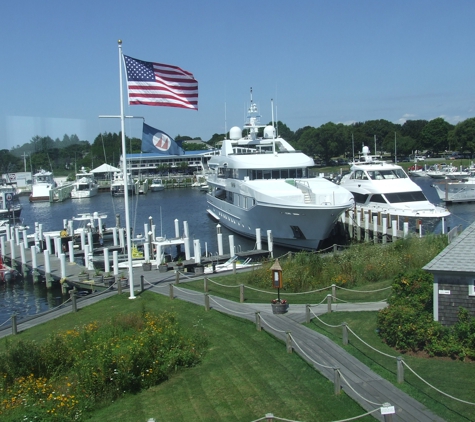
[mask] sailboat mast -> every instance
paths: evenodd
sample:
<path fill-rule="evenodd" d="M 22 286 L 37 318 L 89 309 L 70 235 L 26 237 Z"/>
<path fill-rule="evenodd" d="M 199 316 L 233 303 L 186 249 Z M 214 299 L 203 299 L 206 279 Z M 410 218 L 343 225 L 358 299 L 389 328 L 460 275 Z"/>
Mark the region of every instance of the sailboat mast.
<path fill-rule="evenodd" d="M 126 156 L 125 122 L 123 99 L 123 88 L 122 65 L 123 56 L 122 53 L 122 42 L 120 39 L 118 42 L 119 51 L 120 89 L 120 112 L 122 143 L 122 166 L 124 185 L 125 216 L 126 222 L 126 240 L 127 246 L 128 268 L 128 276 L 130 291 L 129 299 L 135 299 L 134 290 L 132 257 L 130 221 L 128 195 L 128 180 Z"/>

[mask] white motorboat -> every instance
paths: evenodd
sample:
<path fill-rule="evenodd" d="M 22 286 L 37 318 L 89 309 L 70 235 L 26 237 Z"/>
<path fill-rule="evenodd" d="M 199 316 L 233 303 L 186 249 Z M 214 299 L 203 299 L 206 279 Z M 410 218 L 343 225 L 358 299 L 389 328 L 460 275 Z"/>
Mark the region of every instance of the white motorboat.
<path fill-rule="evenodd" d="M 369 155 L 369 148 L 365 146 L 359 162 L 355 162 L 351 165 L 350 172 L 342 177 L 340 184 L 354 194 L 357 209 L 363 211 L 369 211 L 373 214 L 381 213 L 393 216 L 422 219 L 438 219 L 449 216 L 450 212 L 446 208 L 435 205 L 428 201 L 421 188 L 409 178 L 401 166 L 376 159 Z"/>
<path fill-rule="evenodd" d="M 123 176 L 123 172 L 115 172 L 112 179 L 111 184 L 111 188 L 110 188 L 112 196 L 124 196 L 124 187 L 126 183 Z M 129 172 L 127 175 L 127 182 L 128 190 L 129 194 L 135 194 L 135 185 L 132 178 L 132 176 Z"/>
<path fill-rule="evenodd" d="M 150 186 L 150 190 L 153 192 L 156 192 L 161 191 L 165 189 L 162 179 L 156 178 L 154 178 Z"/>
<path fill-rule="evenodd" d="M 33 175 L 32 187 L 32 191 L 29 197 L 29 202 L 46 201 L 50 201 L 50 194 L 51 190 L 57 186 L 54 176 L 52 172 L 41 169 L 41 170 Z"/>
<path fill-rule="evenodd" d="M 225 262 L 221 264 L 210 264 L 204 267 L 204 273 L 207 274 L 234 270 L 234 268 L 239 269 L 255 267 L 256 268 L 262 266 L 262 262 L 253 261 L 251 257 L 244 258 L 238 257 L 240 256 L 235 255 Z"/>
<path fill-rule="evenodd" d="M 453 180 L 447 179 L 443 181 L 438 181 L 432 185 L 435 189 L 440 199 L 447 203 L 452 203 L 475 202 L 475 173 L 472 173 L 471 176 L 461 180 Z"/>
<path fill-rule="evenodd" d="M 434 179 L 444 179 L 450 175 L 451 174 L 457 172 L 457 168 L 454 166 L 450 164 L 448 165 L 444 163 L 439 163 L 441 164 L 436 164 L 430 167 L 426 172 L 427 176 L 428 176 Z"/>
<path fill-rule="evenodd" d="M 74 183 L 74 186 L 71 192 L 71 198 L 76 199 L 94 197 L 98 192 L 98 185 L 95 180 L 94 174 L 86 171 L 83 166 L 80 172 L 76 174 L 76 179 Z"/>
<path fill-rule="evenodd" d="M 1 179 L 0 192 L 0 220 L 15 220 L 19 218 L 21 214 L 22 207 L 19 200 L 16 188 L 14 186 L 7 184 L 5 179 Z"/>
<path fill-rule="evenodd" d="M 321 177 L 310 178 L 308 168 L 314 165 L 314 160 L 301 152 L 296 150 L 284 139 L 277 136 L 274 126 L 260 126 L 257 105 L 251 100 L 245 128 L 249 132 L 243 137 L 241 127 L 231 127 L 229 139 L 224 140 L 219 154 L 212 157 L 208 163 L 210 170 L 207 181 L 209 188 L 207 195 L 208 212 L 212 218 L 219 219 L 219 223 L 232 231 L 244 236 L 256 239 L 256 229 L 261 229 L 261 237 L 265 238 L 269 230 L 275 244 L 296 249 L 314 250 L 322 246 L 322 242 L 330 236 L 341 213 L 354 205 L 353 197 L 349 191 Z M 257 136 L 259 128 L 264 128 L 262 137 Z"/>

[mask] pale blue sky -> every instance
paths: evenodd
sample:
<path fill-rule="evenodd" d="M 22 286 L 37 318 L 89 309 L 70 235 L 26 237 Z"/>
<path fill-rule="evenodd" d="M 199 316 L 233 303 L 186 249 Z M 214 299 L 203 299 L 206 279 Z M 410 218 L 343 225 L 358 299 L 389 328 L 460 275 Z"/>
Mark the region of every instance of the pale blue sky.
<path fill-rule="evenodd" d="M 0 149 L 23 144 L 36 135 L 62 139 L 64 134 L 77 134 L 81 140 L 92 142 L 100 132 L 120 132 L 119 119 L 99 119 L 99 115 L 118 115 L 120 110 L 118 53 L 117 40 L 122 38 L 124 54 L 143 60 L 175 65 L 192 72 L 199 83 L 199 110 L 125 105 L 125 114 L 145 117 L 148 124 L 164 131 L 174 138 L 177 134 L 199 137 L 206 141 L 215 133 L 223 133 L 233 125 L 242 125 L 251 87 L 265 123 L 271 120 L 271 98 L 276 108 L 276 117 L 295 130 L 308 125 L 316 127 L 329 121 L 348 123 L 382 118 L 394 122 L 441 117 L 454 124 L 475 115 L 474 59 L 473 48 L 475 37 L 475 2 L 471 0 L 442 1 L 438 0 L 325 0 L 245 0 L 103 1 L 26 0 L 18 2 L 3 2 L 0 17 L 0 36 L 2 40 L 0 91 Z M 126 134 L 141 138 L 141 120 L 127 121 Z"/>

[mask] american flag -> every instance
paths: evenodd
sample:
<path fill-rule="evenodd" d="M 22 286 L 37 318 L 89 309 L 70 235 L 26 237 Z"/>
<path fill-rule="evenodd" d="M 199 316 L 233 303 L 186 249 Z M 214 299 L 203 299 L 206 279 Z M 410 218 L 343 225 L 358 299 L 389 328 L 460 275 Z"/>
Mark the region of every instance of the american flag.
<path fill-rule="evenodd" d="M 134 105 L 142 104 L 143 105 L 177 107 L 198 110 L 198 83 L 194 78 L 193 74 L 180 68 L 175 66 L 138 60 L 124 55 L 127 77 L 129 104 Z"/>

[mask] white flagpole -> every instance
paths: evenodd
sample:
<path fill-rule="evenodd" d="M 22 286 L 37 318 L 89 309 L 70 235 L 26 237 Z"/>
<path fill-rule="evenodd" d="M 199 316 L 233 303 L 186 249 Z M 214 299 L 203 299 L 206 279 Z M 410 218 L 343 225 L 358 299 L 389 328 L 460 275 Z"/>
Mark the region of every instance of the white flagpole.
<path fill-rule="evenodd" d="M 126 242 L 127 246 L 128 268 L 129 272 L 128 277 L 130 289 L 130 294 L 129 299 L 135 299 L 134 290 L 133 270 L 132 261 L 131 235 L 129 211 L 128 192 L 128 180 L 126 156 L 125 126 L 125 120 L 123 102 L 123 91 L 122 68 L 122 41 L 118 39 L 119 55 L 120 85 L 120 116 L 121 122 L 122 144 L 122 159 L 123 157 L 122 167 L 124 183 L 125 218 L 126 220 Z"/>

